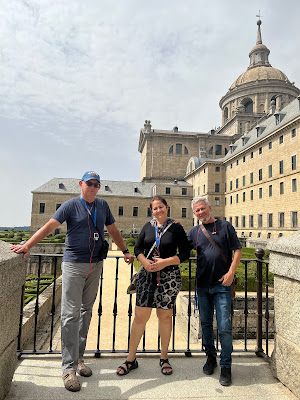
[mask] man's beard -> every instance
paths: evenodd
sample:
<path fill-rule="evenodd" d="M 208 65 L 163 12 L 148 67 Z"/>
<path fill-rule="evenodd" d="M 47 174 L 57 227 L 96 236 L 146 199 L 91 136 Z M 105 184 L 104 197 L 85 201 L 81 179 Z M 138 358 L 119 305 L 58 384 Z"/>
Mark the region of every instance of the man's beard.
<path fill-rule="evenodd" d="M 210 217 L 211 219 L 211 214 L 209 214 L 206 218 L 202 219 L 198 219 L 203 223 L 204 223 L 208 221 L 209 221 Z"/>

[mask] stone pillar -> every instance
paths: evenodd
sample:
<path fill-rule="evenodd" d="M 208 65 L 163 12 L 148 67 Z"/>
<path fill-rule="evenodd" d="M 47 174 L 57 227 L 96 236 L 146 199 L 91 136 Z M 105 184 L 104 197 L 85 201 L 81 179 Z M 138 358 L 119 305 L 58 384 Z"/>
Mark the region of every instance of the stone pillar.
<path fill-rule="evenodd" d="M 274 273 L 274 305 L 276 334 L 275 337 L 275 345 L 272 357 L 272 366 L 273 374 L 300 399 L 300 382 L 299 378 L 300 374 L 300 320 L 299 316 L 300 304 L 300 230 L 294 233 L 269 243 L 268 247 L 270 251 L 270 271 Z"/>
<path fill-rule="evenodd" d="M 26 261 L 22 259 L 22 256 L 14 253 L 10 250 L 10 246 L 7 242 L 0 241 L 0 319 L 1 323 L 0 336 L 0 400 L 3 400 L 8 393 L 17 363 L 17 341 L 19 328 L 20 308 L 22 287 L 25 282 L 26 274 Z"/>

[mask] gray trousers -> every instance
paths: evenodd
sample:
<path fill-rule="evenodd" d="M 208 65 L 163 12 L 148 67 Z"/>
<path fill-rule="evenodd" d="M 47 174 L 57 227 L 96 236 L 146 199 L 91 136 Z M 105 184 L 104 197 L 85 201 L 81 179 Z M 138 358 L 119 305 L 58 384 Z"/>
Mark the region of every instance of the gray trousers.
<path fill-rule="evenodd" d="M 92 272 L 89 263 L 84 263 L 62 262 L 62 289 L 61 312 L 61 335 L 62 357 L 62 371 L 63 373 L 69 370 L 77 370 L 78 358 L 83 357 L 86 345 L 86 341 L 92 314 L 92 309 L 98 292 L 99 280 L 104 262 L 92 263 Z"/>

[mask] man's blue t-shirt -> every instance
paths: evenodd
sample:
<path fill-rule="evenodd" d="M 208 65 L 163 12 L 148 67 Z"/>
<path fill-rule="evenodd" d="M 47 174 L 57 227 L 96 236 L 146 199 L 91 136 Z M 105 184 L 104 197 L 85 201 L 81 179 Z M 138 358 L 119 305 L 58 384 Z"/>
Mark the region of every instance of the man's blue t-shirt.
<path fill-rule="evenodd" d="M 99 251 L 102 246 L 102 237 L 104 240 L 104 225 L 108 226 L 114 223 L 115 221 L 113 216 L 106 201 L 102 199 L 96 198 L 94 206 L 92 207 L 93 203 L 85 202 L 89 210 L 91 209 L 92 218 L 88 213 L 79 196 L 65 202 L 61 205 L 52 217 L 54 219 L 61 223 L 66 222 L 67 224 L 67 230 L 63 260 L 69 262 L 81 262 L 86 263 L 99 261 Z M 98 230 L 96 230 L 93 220 L 95 213 L 95 206 L 96 208 L 96 223 Z M 99 232 L 100 238 L 96 241 L 94 238 L 94 232 Z"/>
<path fill-rule="evenodd" d="M 229 222 L 217 219 L 214 227 L 214 223 L 203 224 L 207 231 L 212 238 L 222 250 L 228 261 L 227 265 L 218 250 L 211 244 L 202 231 L 200 225 L 192 228 L 188 235 L 188 238 L 192 245 L 197 251 L 197 271 L 196 275 L 198 287 L 207 287 L 216 285 L 221 277 L 228 272 L 232 261 L 232 251 L 242 248 L 235 230 Z"/>

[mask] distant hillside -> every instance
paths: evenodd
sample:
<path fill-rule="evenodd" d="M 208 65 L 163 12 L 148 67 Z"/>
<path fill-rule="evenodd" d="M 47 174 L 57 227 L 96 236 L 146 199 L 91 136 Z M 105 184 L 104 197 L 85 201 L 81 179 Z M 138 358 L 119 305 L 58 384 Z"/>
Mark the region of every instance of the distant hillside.
<path fill-rule="evenodd" d="M 26 231 L 30 230 L 30 226 L 23 226 L 19 227 L 0 227 L 0 231 L 8 230 L 12 230 L 12 229 L 16 231 L 18 230 L 21 231 Z"/>

